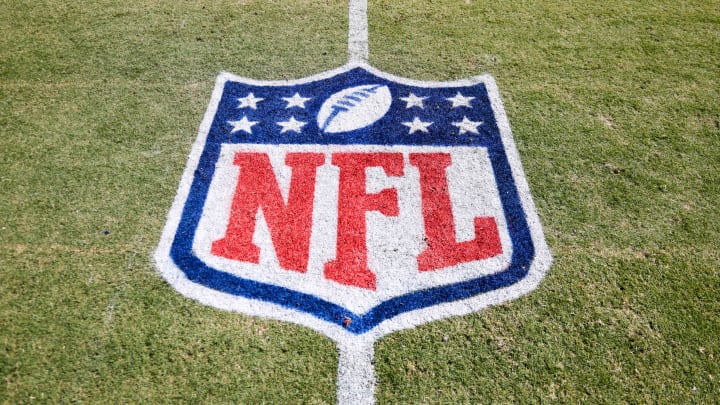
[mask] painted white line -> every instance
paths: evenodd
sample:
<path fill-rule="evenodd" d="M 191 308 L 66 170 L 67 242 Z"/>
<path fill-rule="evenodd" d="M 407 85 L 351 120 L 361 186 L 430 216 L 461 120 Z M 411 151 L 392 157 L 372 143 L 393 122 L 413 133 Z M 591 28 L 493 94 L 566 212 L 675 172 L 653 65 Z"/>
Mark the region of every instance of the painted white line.
<path fill-rule="evenodd" d="M 369 57 L 368 36 L 367 0 L 349 0 L 349 22 L 348 45 L 348 54 L 349 62 L 367 62 Z"/>
<path fill-rule="evenodd" d="M 338 366 L 336 387 L 337 397 L 337 404 L 342 405 L 373 405 L 375 402 L 374 398 L 375 384 L 376 383 L 373 363 L 374 351 L 374 340 L 370 339 L 356 344 L 338 344 Z"/>

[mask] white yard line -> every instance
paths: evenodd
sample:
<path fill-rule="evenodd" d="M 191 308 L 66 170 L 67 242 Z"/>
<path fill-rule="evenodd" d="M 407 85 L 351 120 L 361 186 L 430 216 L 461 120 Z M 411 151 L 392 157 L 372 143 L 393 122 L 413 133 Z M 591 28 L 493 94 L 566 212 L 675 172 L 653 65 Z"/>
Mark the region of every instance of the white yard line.
<path fill-rule="evenodd" d="M 376 382 L 373 363 L 374 351 L 374 339 L 366 342 L 347 344 L 338 344 L 338 351 L 339 355 L 338 362 L 336 389 L 337 397 L 337 404 L 342 405 L 371 405 L 375 403 L 374 395 Z"/>
<path fill-rule="evenodd" d="M 348 60 L 350 63 L 357 62 L 367 62 L 369 57 L 368 38 L 367 0 L 349 0 L 348 49 Z"/>
<path fill-rule="evenodd" d="M 349 343 L 338 343 L 338 362 L 336 388 L 336 401 L 338 405 L 373 405 L 375 401 L 375 387 L 376 381 L 373 362 L 374 354 L 374 339 L 369 339 L 359 344 L 355 342 Z M 369 57 L 368 34 L 367 0 L 349 0 L 348 37 L 348 63 L 367 63 Z"/>

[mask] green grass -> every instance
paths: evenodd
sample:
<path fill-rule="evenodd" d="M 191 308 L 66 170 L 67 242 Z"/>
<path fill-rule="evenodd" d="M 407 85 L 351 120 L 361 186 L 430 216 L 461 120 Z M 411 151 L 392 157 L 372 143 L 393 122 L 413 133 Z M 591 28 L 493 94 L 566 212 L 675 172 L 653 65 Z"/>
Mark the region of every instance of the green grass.
<path fill-rule="evenodd" d="M 377 403 L 523 403 L 532 402 L 651 403 L 714 403 L 720 394 L 720 111 L 720 10 L 713 1 L 507 1 L 370 1 L 370 62 L 395 75 L 427 80 L 447 80 L 491 72 L 497 80 L 555 263 L 538 289 L 526 297 L 472 315 L 440 321 L 387 336 L 376 344 Z M 258 79 L 298 78 L 336 67 L 346 62 L 347 2 L 311 1 L 134 1 L 0 1 L 0 398 L 0 403 L 51 402 L 334 403 L 336 356 L 334 342 L 304 327 L 223 312 L 187 300 L 165 284 L 150 261 L 218 72 L 223 70 Z"/>

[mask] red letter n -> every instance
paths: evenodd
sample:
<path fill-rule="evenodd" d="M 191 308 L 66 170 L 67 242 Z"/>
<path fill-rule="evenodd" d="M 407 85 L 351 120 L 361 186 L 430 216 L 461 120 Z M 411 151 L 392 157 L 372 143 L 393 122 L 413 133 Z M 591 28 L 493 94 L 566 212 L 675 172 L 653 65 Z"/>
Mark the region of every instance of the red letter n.
<path fill-rule="evenodd" d="M 427 247 L 417 258 L 419 271 L 429 271 L 451 266 L 461 263 L 490 258 L 502 253 L 502 249 L 495 217 L 478 217 L 474 219 L 475 239 L 469 241 L 457 242 L 453 214 L 445 170 L 451 163 L 451 156 L 446 153 L 412 153 L 410 157 L 410 163 L 418 168 L 420 176 L 422 208 L 426 237 Z"/>
<path fill-rule="evenodd" d="M 282 268 L 299 272 L 306 272 L 308 263 L 316 173 L 316 169 L 324 163 L 325 158 L 323 154 L 309 153 L 287 153 L 285 161 L 286 165 L 292 168 L 292 174 L 287 204 L 285 204 L 272 168 L 268 155 L 264 153 L 240 152 L 235 155 L 234 164 L 239 167 L 240 172 L 231 208 L 229 223 L 224 238 L 212 242 L 211 254 L 235 260 L 259 264 L 260 249 L 252 242 L 258 210 L 262 209 L 272 240 L 279 263 Z"/>

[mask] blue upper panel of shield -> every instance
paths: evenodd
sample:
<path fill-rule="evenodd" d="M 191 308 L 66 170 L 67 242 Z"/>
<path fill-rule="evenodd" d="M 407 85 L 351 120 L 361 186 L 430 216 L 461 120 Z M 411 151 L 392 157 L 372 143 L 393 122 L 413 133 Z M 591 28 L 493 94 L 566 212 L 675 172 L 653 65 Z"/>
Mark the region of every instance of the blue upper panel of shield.
<path fill-rule="evenodd" d="M 485 85 L 480 83 L 474 85 L 433 88 L 400 84 L 375 75 L 359 67 L 330 78 L 303 84 L 279 86 L 256 85 L 232 81 L 227 81 L 208 139 L 208 143 L 323 144 L 366 144 L 389 145 L 395 144 L 449 146 L 487 146 L 491 138 L 499 142 L 499 133 Z M 316 119 L 324 102 L 334 94 L 346 89 L 363 85 L 387 86 L 393 100 L 387 112 L 377 121 L 368 126 L 347 132 L 333 133 L 321 130 Z M 283 127 L 277 122 L 286 122 L 291 119 L 304 123 L 299 132 L 290 130 L 283 131 Z M 427 127 L 428 132 L 419 130 L 413 131 L 406 124 L 416 120 L 433 123 Z M 250 132 L 237 129 L 230 123 L 244 119 L 255 123 L 249 128 Z M 472 131 L 463 131 L 453 123 L 483 122 Z M 403 100 L 413 96 L 422 101 L 414 103 Z M 295 103 L 287 101 L 296 96 Z"/>

